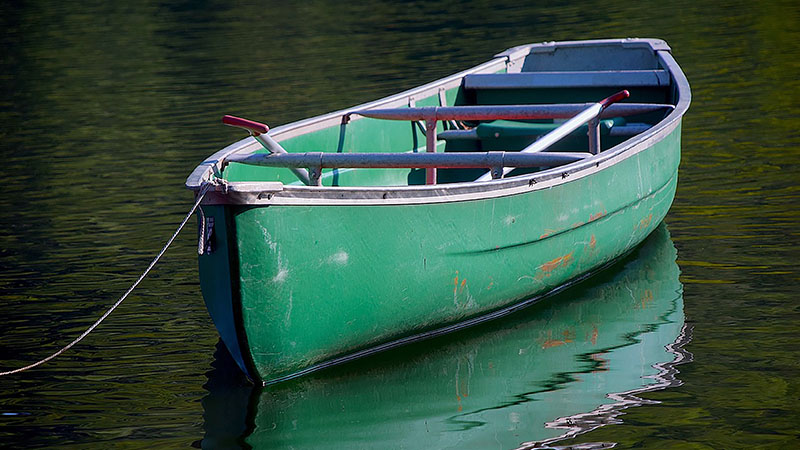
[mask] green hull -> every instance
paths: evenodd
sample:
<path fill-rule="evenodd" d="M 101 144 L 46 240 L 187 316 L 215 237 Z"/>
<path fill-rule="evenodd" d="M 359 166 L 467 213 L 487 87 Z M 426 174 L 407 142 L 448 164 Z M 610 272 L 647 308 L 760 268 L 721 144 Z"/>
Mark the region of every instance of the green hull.
<path fill-rule="evenodd" d="M 232 163 L 225 168 L 226 191 L 212 193 L 202 208 L 213 229 L 208 252 L 199 258 L 201 284 L 206 303 L 221 336 L 234 358 L 250 377 L 269 384 L 401 344 L 447 332 L 505 314 L 590 275 L 637 246 L 664 218 L 674 198 L 680 155 L 680 117 L 688 104 L 688 93 L 678 89 L 682 76 L 670 65 L 674 83 L 661 94 L 678 107 L 672 113 L 654 120 L 648 135 L 622 140 L 609 139 L 595 160 L 481 184 L 456 182 L 434 186 L 413 186 L 418 171 L 387 169 L 338 170 L 325 174 L 322 187 L 293 187 L 290 171 Z M 286 127 L 283 140 L 279 129 L 273 133 L 291 151 L 346 150 L 369 141 L 371 151 L 400 152 L 418 148 L 417 130 L 407 122 L 397 123 L 364 120 L 353 122 L 345 135 L 339 114 L 335 113 L 314 122 Z M 610 89 L 607 85 L 562 95 L 561 102 L 587 101 Z M 461 86 L 444 83 L 441 90 L 457 104 L 471 101 Z M 428 85 L 418 103 L 432 102 L 438 91 Z M 452 172 L 439 178 L 465 176 Z M 495 92 L 493 102 L 502 101 Z M 252 187 L 259 181 L 272 182 Z"/>

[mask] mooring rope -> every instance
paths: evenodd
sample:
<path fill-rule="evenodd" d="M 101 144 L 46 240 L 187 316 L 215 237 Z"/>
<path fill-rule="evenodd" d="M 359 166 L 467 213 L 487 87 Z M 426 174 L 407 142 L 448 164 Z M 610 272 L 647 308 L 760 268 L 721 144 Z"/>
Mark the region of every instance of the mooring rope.
<path fill-rule="evenodd" d="M 163 248 L 137 280 L 122 296 L 119 300 L 115 303 L 96 321 L 78 337 L 64 347 L 47 357 L 24 367 L 8 371 L 0 372 L 0 376 L 9 375 L 25 371 L 43 364 L 55 358 L 75 345 L 88 335 L 92 331 L 116 309 L 140 283 L 149 273 L 171 245 L 181 231 L 199 206 L 205 195 L 212 186 L 211 184 L 205 184 L 198 193 L 197 198 L 191 209 Z"/>

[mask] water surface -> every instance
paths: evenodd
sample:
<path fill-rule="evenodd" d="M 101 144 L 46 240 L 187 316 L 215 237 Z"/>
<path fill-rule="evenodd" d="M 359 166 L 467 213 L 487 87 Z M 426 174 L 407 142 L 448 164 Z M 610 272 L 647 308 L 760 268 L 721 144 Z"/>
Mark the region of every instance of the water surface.
<path fill-rule="evenodd" d="M 609 394 L 661 384 L 651 363 L 669 363 L 683 353 L 662 348 L 681 336 L 679 323 L 693 330 L 683 349 L 694 356 L 658 390 L 636 393 L 637 405 L 597 419 L 602 426 L 551 446 L 616 444 L 619 448 L 791 448 L 798 445 L 800 319 L 797 228 L 800 169 L 799 113 L 800 8 L 792 1 L 698 1 L 614 3 L 512 2 L 310 2 L 302 5 L 201 2 L 158 3 L 0 4 L 0 147 L 5 167 L 0 223 L 1 366 L 12 369 L 45 356 L 80 333 L 135 280 L 189 208 L 192 197 L 181 184 L 199 160 L 242 136 L 218 122 L 228 112 L 278 124 L 364 102 L 430 81 L 484 61 L 512 45 L 549 40 L 637 36 L 667 39 L 693 87 L 693 103 L 684 123 L 683 158 L 677 195 L 660 242 L 666 256 L 653 275 L 633 276 L 648 258 L 628 260 L 583 286 L 506 320 L 268 389 L 254 390 L 226 371 L 225 354 L 214 354 L 218 338 L 204 309 L 197 280 L 193 230 L 184 233 L 147 281 L 93 335 L 62 357 L 21 376 L 0 378 L 0 446 L 57 446 L 69 448 L 227 446 L 313 446 L 416 447 L 514 448 L 557 437 L 568 430 L 545 426 L 620 402 Z M 612 293 L 616 286 L 641 287 L 648 281 L 672 284 L 673 294 L 655 296 L 649 304 L 659 317 L 640 318 Z M 591 323 L 577 321 L 582 312 L 630 319 L 591 343 Z M 665 335 L 655 345 L 620 338 L 626 334 Z M 600 308 L 619 300 L 620 316 Z M 637 365 L 628 364 L 628 352 L 638 352 Z M 556 325 L 575 322 L 570 335 Z M 647 324 L 648 332 L 623 328 Z M 552 336 L 537 334 L 550 323 Z"/>

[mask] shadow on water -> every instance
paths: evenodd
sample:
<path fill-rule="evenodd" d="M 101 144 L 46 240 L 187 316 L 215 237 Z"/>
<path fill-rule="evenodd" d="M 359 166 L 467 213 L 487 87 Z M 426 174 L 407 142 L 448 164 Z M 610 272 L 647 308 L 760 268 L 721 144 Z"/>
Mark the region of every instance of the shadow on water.
<path fill-rule="evenodd" d="M 542 448 L 609 423 L 616 423 L 625 408 L 654 402 L 637 397 L 638 393 L 680 385 L 675 366 L 691 357 L 681 347 L 689 339 L 684 322 L 683 299 L 675 248 L 664 224 L 631 255 L 587 282 L 502 320 L 371 357 L 264 389 L 248 385 L 224 347 L 219 344 L 203 400 L 205 437 L 195 444 L 207 449 L 236 446 L 248 448 L 444 448 L 467 446 L 471 448 Z M 605 448 L 612 443 L 590 443 L 581 448 Z"/>

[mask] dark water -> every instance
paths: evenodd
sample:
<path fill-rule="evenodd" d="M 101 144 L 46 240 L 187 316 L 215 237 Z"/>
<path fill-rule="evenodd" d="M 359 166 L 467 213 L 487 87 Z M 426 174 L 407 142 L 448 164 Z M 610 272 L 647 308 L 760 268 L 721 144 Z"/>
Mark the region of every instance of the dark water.
<path fill-rule="evenodd" d="M 665 38 L 690 79 L 695 98 L 684 123 L 684 149 L 677 197 L 664 227 L 635 255 L 594 280 L 506 320 L 261 391 L 245 385 L 217 346 L 217 336 L 202 304 L 197 278 L 193 231 L 185 231 L 149 279 L 94 333 L 64 356 L 22 375 L 0 378 L 0 447 L 106 448 L 110 447 L 407 448 L 511 448 L 537 445 L 666 448 L 795 448 L 800 446 L 800 341 L 799 208 L 800 186 L 800 9 L 795 1 L 714 2 L 702 1 L 564 4 L 560 2 L 322 2 L 235 5 L 228 2 L 85 2 L 70 5 L 0 2 L 0 137 L 4 168 L 0 223 L 0 370 L 18 367 L 48 354 L 80 333 L 134 281 L 189 208 L 191 197 L 181 184 L 197 162 L 241 135 L 218 124 L 221 114 L 231 113 L 278 124 L 377 98 L 469 67 L 510 46 L 536 41 L 631 36 Z"/>

